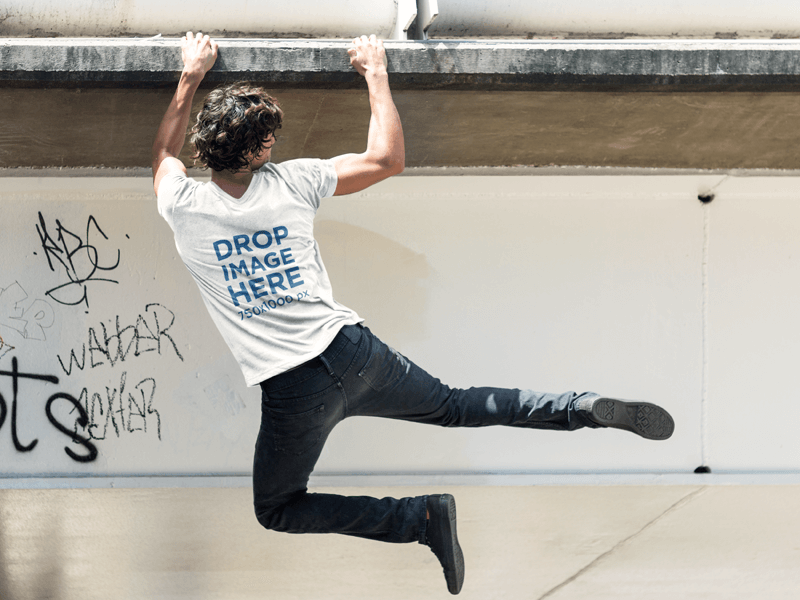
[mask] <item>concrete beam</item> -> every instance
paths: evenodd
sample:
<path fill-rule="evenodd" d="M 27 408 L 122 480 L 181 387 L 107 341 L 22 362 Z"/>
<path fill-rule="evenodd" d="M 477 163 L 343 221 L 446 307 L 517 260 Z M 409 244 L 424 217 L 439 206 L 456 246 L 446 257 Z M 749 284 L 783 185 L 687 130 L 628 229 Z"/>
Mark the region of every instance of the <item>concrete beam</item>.
<path fill-rule="evenodd" d="M 558 89 L 602 89 L 633 86 L 637 89 L 756 89 L 783 90 L 800 88 L 800 43 L 796 40 L 569 40 L 439 41 L 387 41 L 390 75 L 394 89 L 498 89 L 533 90 Z M 0 38 L 0 84 L 6 87 L 47 86 L 88 87 L 171 86 L 178 78 L 181 68 L 179 39 L 60 38 L 40 39 Z M 220 57 L 206 79 L 210 84 L 244 78 L 275 86 L 331 88 L 355 88 L 364 84 L 350 66 L 346 52 L 349 42 L 337 40 L 262 40 L 224 39 L 220 42 Z"/>
<path fill-rule="evenodd" d="M 800 42 L 793 40 L 516 41 L 387 42 L 391 83 L 406 135 L 406 164 L 410 167 L 447 167 L 531 165 L 725 169 L 800 169 L 797 92 L 800 88 Z M 178 39 L 0 39 L 0 104 L 14 109 L 0 141 L 0 167 L 147 167 L 153 137 L 173 93 L 181 68 Z M 287 114 L 275 160 L 309 156 L 327 157 L 363 150 L 369 121 L 369 106 L 364 81 L 351 69 L 346 53 L 348 42 L 328 40 L 222 40 L 220 58 L 195 99 L 195 114 L 207 89 L 227 80 L 247 79 L 274 90 Z M 188 143 L 180 157 L 191 167 Z"/>
<path fill-rule="evenodd" d="M 797 92 L 724 92 L 470 91 L 445 89 L 441 90 L 394 90 L 393 95 L 404 126 L 407 167 L 447 167 L 529 165 L 726 169 L 800 169 L 800 107 Z M 147 167 L 150 163 L 150 150 L 156 131 L 175 89 L 171 86 L 162 89 L 0 88 L 0 105 L 8 108 L 0 143 L 0 167 Z M 369 121 L 369 100 L 365 89 L 335 90 L 285 87 L 274 91 L 286 116 L 273 156 L 276 161 L 312 156 L 325 158 L 365 150 Z M 199 111 L 206 88 L 195 96 L 193 115 Z M 181 156 L 187 166 L 193 165 L 188 142 Z"/>

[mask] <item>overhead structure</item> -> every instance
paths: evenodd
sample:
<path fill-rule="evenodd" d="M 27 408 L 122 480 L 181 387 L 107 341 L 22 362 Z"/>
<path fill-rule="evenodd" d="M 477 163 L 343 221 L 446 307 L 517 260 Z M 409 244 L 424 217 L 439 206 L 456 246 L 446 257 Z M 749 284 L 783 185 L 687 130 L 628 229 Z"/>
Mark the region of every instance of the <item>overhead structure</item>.
<path fill-rule="evenodd" d="M 188 23 L 184 0 L 0 0 L 0 102 L 15 111 L 0 142 L 0 167 L 148 167 L 151 140 L 182 69 L 179 37 L 190 27 L 219 38 L 220 54 L 203 87 L 244 79 L 275 90 L 286 109 L 288 129 L 304 134 L 282 139 L 279 160 L 308 155 L 333 156 L 361 147 L 368 123 L 364 80 L 351 67 L 346 51 L 353 36 L 372 32 L 386 40 L 390 82 L 408 136 L 406 166 L 436 167 L 536 165 L 578 165 L 673 168 L 800 168 L 800 155 L 787 149 L 799 147 L 796 94 L 800 87 L 800 40 L 800 14 L 793 0 L 763 0 L 756 9 L 742 0 L 666 0 L 657 4 L 631 0 L 610 0 L 599 4 L 585 0 L 504 0 L 498 3 L 481 0 L 231 0 L 225 4 L 196 0 Z"/>
<path fill-rule="evenodd" d="M 395 89 L 532 90 L 595 89 L 621 85 L 655 89 L 742 89 L 759 90 L 769 85 L 794 90 L 800 86 L 800 42 L 793 40 L 547 40 L 458 40 L 421 42 L 404 40 L 386 42 L 389 75 Z M 163 37 L 155 39 L 76 38 L 34 39 L 10 38 L 0 39 L 0 86 L 51 84 L 91 86 L 96 84 L 172 86 L 181 73 L 180 39 Z M 266 40 L 220 39 L 219 58 L 204 80 L 209 84 L 244 78 L 253 79 L 273 85 L 345 88 L 361 87 L 364 83 L 350 65 L 347 51 L 349 40 Z"/>
<path fill-rule="evenodd" d="M 321 2 L 317 0 L 228 0 L 222 3 L 203 0 L 191 3 L 191 15 L 187 14 L 188 4 L 183 0 L 129 0 L 122 2 L 87 0 L 0 0 L 0 37 L 146 37 L 183 35 L 188 27 L 218 37 L 291 38 L 352 38 L 358 35 L 373 33 L 384 39 L 406 39 L 406 32 L 416 17 L 416 0 L 345 0 L 334 2 Z"/>
<path fill-rule="evenodd" d="M 438 16 L 428 25 L 427 34 L 430 39 L 473 37 L 496 38 L 500 37 L 545 38 L 599 38 L 606 39 L 634 37 L 701 38 L 800 38 L 800 11 L 795 0 L 763 0 L 755 4 L 749 0 L 663 0 L 659 2 L 644 2 L 640 0 L 536 0 L 505 0 L 501 2 L 487 2 L 483 0 L 438 0 Z M 420 0 L 419 5 L 426 4 L 431 0 Z"/>
<path fill-rule="evenodd" d="M 538 0 L 505 0 L 499 3 L 480 0 L 338 0 L 332 3 L 313 0 L 230 0 L 224 3 L 202 0 L 192 3 L 192 14 L 188 17 L 184 0 L 129 0 L 123 1 L 73 0 L 0 0 L 0 37 L 150 37 L 158 35 L 172 37 L 184 33 L 187 27 L 206 32 L 216 37 L 348 39 L 357 35 L 373 33 L 384 39 L 523 38 L 613 39 L 635 37 L 680 38 L 760 38 L 775 39 L 800 37 L 800 13 L 795 0 L 762 0 L 755 8 L 751 0 L 664 0 L 660 2 L 643 2 L 639 0 Z"/>

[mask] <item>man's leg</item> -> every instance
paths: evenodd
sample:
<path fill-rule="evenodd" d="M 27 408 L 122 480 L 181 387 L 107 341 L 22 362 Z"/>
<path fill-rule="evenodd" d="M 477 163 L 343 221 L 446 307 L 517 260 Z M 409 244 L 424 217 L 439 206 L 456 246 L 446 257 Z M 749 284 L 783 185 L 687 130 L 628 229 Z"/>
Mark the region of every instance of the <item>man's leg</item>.
<path fill-rule="evenodd" d="M 379 416 L 451 427 L 474 427 L 496 425 L 545 429 L 572 430 L 584 427 L 618 427 L 652 439 L 665 439 L 673 433 L 674 425 L 668 413 L 659 407 L 648 403 L 630 403 L 601 397 L 591 392 L 554 394 L 515 389 L 487 388 L 454 389 L 446 386 L 372 335 L 367 328 L 362 328 L 362 356 L 356 363 L 359 369 L 348 369 L 340 381 L 347 395 L 347 415 Z M 455 501 L 451 495 L 427 497 L 427 505 L 430 515 L 424 543 L 430 546 L 441 563 L 449 591 L 454 594 L 459 593 L 464 582 L 464 557 L 457 539 Z"/>
<path fill-rule="evenodd" d="M 341 333 L 325 352 L 325 359 L 317 359 L 262 384 L 262 420 L 255 453 L 253 478 L 255 511 L 259 522 L 268 529 L 291 533 L 338 533 L 389 542 L 411 542 L 424 540 L 425 514 L 425 498 L 381 499 L 309 493 L 307 489 L 308 480 L 325 442 L 333 427 L 345 416 L 346 396 L 337 375 L 328 368 L 334 361 L 344 373 L 357 357 L 359 339 L 356 330 L 349 337 Z"/>
<path fill-rule="evenodd" d="M 364 393 L 373 394 L 370 387 L 343 385 L 349 374 L 358 374 L 371 362 L 369 337 L 358 327 L 347 327 L 319 358 L 262 384 L 262 422 L 256 446 L 253 480 L 255 509 L 259 522 L 266 528 L 289 533 L 338 533 L 389 542 L 417 542 L 430 546 L 443 566 L 449 591 L 454 594 L 460 593 L 464 578 L 464 563 L 455 530 L 455 501 L 449 494 L 397 499 L 393 498 L 347 497 L 330 494 L 308 493 L 306 485 L 327 437 L 335 425 L 347 415 L 348 406 Z"/>
<path fill-rule="evenodd" d="M 262 422 L 256 446 L 253 479 L 255 509 L 259 522 L 266 528 L 289 533 L 338 533 L 388 542 L 418 542 L 429 546 L 443 565 L 449 592 L 459 594 L 464 580 L 464 563 L 455 528 L 455 501 L 449 494 L 397 499 L 393 498 L 347 497 L 330 494 L 308 493 L 306 485 L 331 429 L 348 414 L 348 407 L 365 394 L 373 394 L 370 388 L 350 379 L 349 375 L 358 375 L 371 361 L 369 336 L 359 327 L 346 327 L 321 356 L 293 370 L 262 383 Z"/>
<path fill-rule="evenodd" d="M 290 456 L 272 447 L 272 436 L 262 428 L 257 441 L 253 481 L 255 510 L 258 520 L 265 528 L 286 533 L 336 533 L 395 543 L 419 542 L 422 538 L 425 508 L 424 498 L 382 499 L 307 492 L 307 485 L 309 476 L 322 448 L 322 439 L 305 453 Z"/>
<path fill-rule="evenodd" d="M 556 430 L 573 430 L 585 427 L 598 427 L 587 411 L 578 409 L 579 403 L 587 407 L 600 396 L 590 392 L 579 394 L 572 392 L 557 394 L 528 390 L 486 387 L 463 389 L 449 387 L 382 342 L 363 327 L 368 359 L 358 372 L 349 372 L 342 382 L 348 394 L 348 416 L 377 416 L 449 427 L 480 427 L 497 425 Z"/>
<path fill-rule="evenodd" d="M 672 435 L 674 424 L 669 414 L 659 406 L 644 402 L 629 402 L 601 397 L 594 392 L 556 394 L 529 390 L 486 387 L 464 389 L 450 388 L 389 347 L 363 328 L 369 359 L 357 374 L 350 372 L 343 382 L 348 394 L 348 416 L 359 415 L 379 416 L 450 427 L 479 427 L 495 425 L 568 431 L 583 428 L 613 427 L 627 430 L 649 439 L 666 439 Z"/>
<path fill-rule="evenodd" d="M 547 394 L 515 389 L 489 388 L 451 389 L 378 340 L 365 327 L 346 326 L 320 358 L 261 384 L 264 391 L 262 425 L 257 444 L 254 471 L 255 506 L 259 521 L 269 529 L 297 533 L 339 533 L 390 542 L 419 542 L 430 546 L 442 564 L 451 594 L 460 591 L 464 576 L 463 559 L 455 534 L 455 504 L 448 495 L 398 499 L 390 498 L 349 497 L 307 493 L 307 481 L 329 433 L 340 420 L 349 416 L 378 416 L 446 426 L 474 427 L 496 425 L 565 430 L 602 426 L 592 418 L 600 397 L 592 393 Z"/>

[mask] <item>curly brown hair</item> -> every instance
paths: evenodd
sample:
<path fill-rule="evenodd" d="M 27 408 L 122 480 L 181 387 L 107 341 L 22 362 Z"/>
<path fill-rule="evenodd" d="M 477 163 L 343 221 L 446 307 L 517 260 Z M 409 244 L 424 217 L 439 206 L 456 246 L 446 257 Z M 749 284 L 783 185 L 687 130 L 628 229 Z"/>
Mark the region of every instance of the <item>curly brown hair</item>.
<path fill-rule="evenodd" d="M 206 96 L 203 106 L 191 131 L 191 142 L 195 148 L 194 161 L 217 171 L 239 171 L 248 165 L 248 156 L 254 156 L 259 152 L 266 142 L 282 125 L 283 113 L 275 98 L 271 97 L 266 91 L 247 82 L 238 82 L 212 91 Z"/>

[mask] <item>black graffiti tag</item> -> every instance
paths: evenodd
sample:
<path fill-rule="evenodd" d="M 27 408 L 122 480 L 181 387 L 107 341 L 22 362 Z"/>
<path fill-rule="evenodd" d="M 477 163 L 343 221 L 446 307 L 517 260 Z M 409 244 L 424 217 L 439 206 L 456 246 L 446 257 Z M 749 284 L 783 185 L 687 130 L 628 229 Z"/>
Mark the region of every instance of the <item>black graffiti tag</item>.
<path fill-rule="evenodd" d="M 127 385 L 127 372 L 123 372 L 118 387 L 105 387 L 105 396 L 100 393 L 90 393 L 86 387 L 81 392 L 79 400 L 89 418 L 87 432 L 91 440 L 104 440 L 110 434 L 109 424 L 118 439 L 122 433 L 131 433 L 139 431 L 145 434 L 148 432 L 148 422 L 159 440 L 161 440 L 161 419 L 159 411 L 152 406 L 156 390 L 156 381 L 151 377 L 144 378 L 132 387 Z"/>
<path fill-rule="evenodd" d="M 134 324 L 132 319 L 124 325 L 119 315 L 112 321 L 88 329 L 87 341 L 77 351 L 74 347 L 67 358 L 57 354 L 57 358 L 64 373 L 69 376 L 75 368 L 82 371 L 88 366 L 93 369 L 103 365 L 113 367 L 119 362 L 123 362 L 131 356 L 138 357 L 152 351 L 163 357 L 164 350 L 171 354 L 170 349 L 182 361 L 184 360 L 176 343 L 169 332 L 175 321 L 175 313 L 168 308 L 158 303 L 146 304 L 144 311 L 137 316 Z M 87 361 L 87 348 L 89 356 Z"/>
<path fill-rule="evenodd" d="M 56 419 L 52 409 L 53 404 L 59 400 L 64 400 L 70 403 L 79 415 L 76 421 L 82 428 L 86 428 L 89 422 L 87 413 L 78 400 L 68 393 L 59 392 L 50 396 L 45 405 L 45 413 L 52 426 L 71 439 L 74 443 L 82 445 L 87 450 L 89 454 L 78 454 L 68 447 L 63 448 L 69 457 L 78 462 L 93 462 L 97 457 L 98 451 L 95 445 L 88 439 L 75 431 L 72 431 Z M 12 371 L 0 371 L 0 377 L 7 376 L 12 378 L 13 395 L 11 413 L 11 434 L 15 449 L 19 452 L 30 452 L 38 445 L 38 439 L 33 439 L 29 444 L 23 444 L 19 439 L 17 419 L 19 396 L 19 382 L 23 379 L 43 381 L 49 383 L 57 384 L 59 380 L 54 376 L 19 372 L 17 357 L 12 357 Z M 4 396 L 0 392 L 0 430 L 6 419 L 8 411 Z"/>
<path fill-rule="evenodd" d="M 116 249 L 116 259 L 113 264 L 103 261 L 104 265 L 100 264 L 100 252 L 97 246 L 101 241 L 97 234 L 107 241 L 107 237 L 98 224 L 94 216 L 88 218 L 86 229 L 85 240 L 62 225 L 59 219 L 55 219 L 55 238 L 49 233 L 43 214 L 38 212 L 39 223 L 35 226 L 51 271 L 56 271 L 56 266 L 60 264 L 70 281 L 49 290 L 45 293 L 62 305 L 77 305 L 84 303 L 89 306 L 87 286 L 89 282 L 119 283 L 115 280 L 96 276 L 99 271 L 112 271 L 120 265 L 120 250 Z"/>

